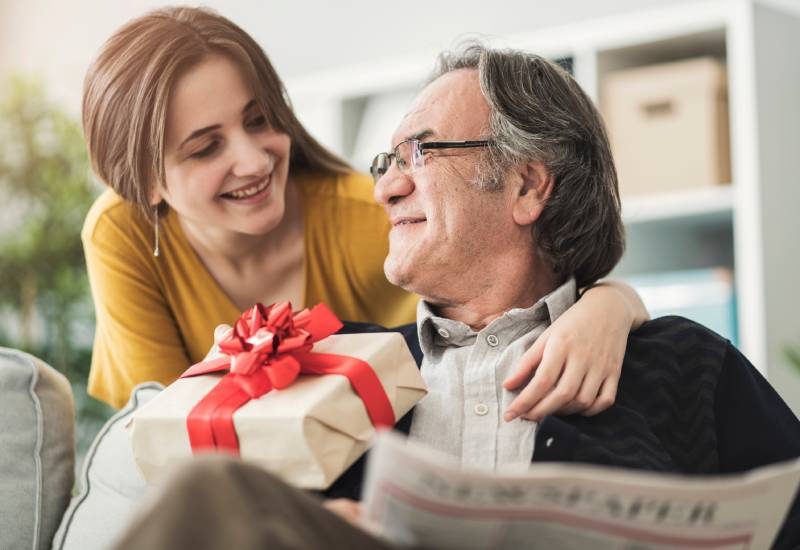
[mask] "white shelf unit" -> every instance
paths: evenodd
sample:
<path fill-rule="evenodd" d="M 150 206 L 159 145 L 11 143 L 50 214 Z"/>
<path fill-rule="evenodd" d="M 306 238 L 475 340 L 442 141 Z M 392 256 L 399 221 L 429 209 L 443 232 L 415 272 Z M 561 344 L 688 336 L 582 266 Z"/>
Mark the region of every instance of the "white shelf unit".
<path fill-rule="evenodd" d="M 732 184 L 646 197 L 623 197 L 623 212 L 628 235 L 628 250 L 614 274 L 619 275 L 722 266 L 734 273 L 739 347 L 780 392 L 796 412 L 800 412 L 800 375 L 790 366 L 784 352 L 786 346 L 800 343 L 800 300 L 795 289 L 800 276 L 800 175 L 800 12 L 753 0 L 717 0 L 705 2 L 689 1 L 663 8 L 615 16 L 490 40 L 493 46 L 521 48 L 555 59 L 570 58 L 575 77 L 597 102 L 602 77 L 611 70 L 706 55 L 724 58 L 727 64 L 731 144 Z M 287 85 L 301 120 L 323 142 L 365 170 L 373 154 L 389 147 L 390 136 L 430 70 L 437 52 L 425 52 L 419 55 L 336 68 L 289 81 Z"/>

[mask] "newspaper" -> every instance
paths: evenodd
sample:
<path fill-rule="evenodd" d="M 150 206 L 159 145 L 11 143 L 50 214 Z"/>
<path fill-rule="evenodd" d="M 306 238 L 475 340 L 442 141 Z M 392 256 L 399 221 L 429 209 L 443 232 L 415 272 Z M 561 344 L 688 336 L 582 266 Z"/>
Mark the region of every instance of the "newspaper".
<path fill-rule="evenodd" d="M 760 468 L 741 475 L 699 477 L 659 474 L 605 467 L 555 463 L 535 464 L 522 474 L 506 475 L 491 472 L 462 470 L 455 459 L 410 441 L 394 432 L 381 432 L 370 455 L 362 507 L 365 521 L 372 531 L 395 544 L 447 549 L 552 549 L 570 548 L 657 550 L 695 548 L 729 550 L 769 548 L 783 522 L 800 480 L 800 460 Z"/>

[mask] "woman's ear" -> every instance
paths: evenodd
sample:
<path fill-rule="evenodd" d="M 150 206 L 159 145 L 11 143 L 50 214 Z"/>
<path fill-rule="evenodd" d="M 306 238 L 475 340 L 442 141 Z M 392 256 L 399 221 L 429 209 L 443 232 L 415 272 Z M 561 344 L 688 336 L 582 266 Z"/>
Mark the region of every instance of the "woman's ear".
<path fill-rule="evenodd" d="M 521 179 L 518 196 L 516 197 L 513 212 L 515 222 L 520 225 L 532 225 L 539 217 L 552 192 L 554 185 L 553 176 L 544 164 L 540 162 L 531 162 L 521 165 L 517 169 L 518 175 Z"/>
<path fill-rule="evenodd" d="M 161 203 L 163 199 L 163 197 L 158 185 L 155 184 L 151 186 L 149 193 L 149 204 L 154 207 Z"/>

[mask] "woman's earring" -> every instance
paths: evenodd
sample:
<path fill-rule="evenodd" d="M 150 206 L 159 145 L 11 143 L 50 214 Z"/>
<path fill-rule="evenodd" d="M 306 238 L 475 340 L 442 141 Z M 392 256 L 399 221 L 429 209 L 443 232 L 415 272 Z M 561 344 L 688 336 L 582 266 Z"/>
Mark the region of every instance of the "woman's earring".
<path fill-rule="evenodd" d="M 154 233 L 154 248 L 153 255 L 158 258 L 159 254 L 159 209 L 157 204 L 155 210 Z"/>

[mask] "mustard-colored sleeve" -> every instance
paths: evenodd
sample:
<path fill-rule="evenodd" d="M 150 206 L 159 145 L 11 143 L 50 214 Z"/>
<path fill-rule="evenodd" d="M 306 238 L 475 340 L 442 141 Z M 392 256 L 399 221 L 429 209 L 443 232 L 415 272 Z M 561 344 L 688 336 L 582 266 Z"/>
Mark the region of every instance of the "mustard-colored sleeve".
<path fill-rule="evenodd" d="M 355 268 L 357 275 L 354 279 L 354 299 L 359 310 L 363 312 L 364 320 L 387 327 L 392 327 L 415 322 L 418 296 L 408 292 L 390 283 L 385 276 L 383 265 L 388 252 L 388 234 L 390 226 L 383 209 L 365 208 L 357 218 L 351 218 L 347 221 L 352 225 L 347 232 L 349 236 L 346 246 L 346 252 Z"/>
<path fill-rule="evenodd" d="M 342 187 L 340 194 L 348 199 L 341 207 L 338 218 L 341 222 L 340 244 L 344 255 L 343 261 L 348 265 L 349 278 L 355 308 L 362 316 L 361 320 L 389 327 L 412 323 L 416 320 L 417 296 L 391 284 L 384 273 L 383 264 L 389 251 L 389 236 L 390 224 L 383 207 L 375 202 L 373 181 L 369 175 L 355 173 L 344 177 L 339 182 Z"/>
<path fill-rule="evenodd" d="M 131 216 L 111 216 L 107 208 L 100 208 L 101 203 L 109 203 L 107 194 L 100 197 L 87 218 L 82 233 L 82 239 L 96 316 L 96 328 L 88 387 L 89 394 L 118 408 L 125 404 L 133 387 L 142 382 L 155 380 L 167 385 L 190 365 L 177 328 L 159 284 L 148 236 L 134 221 Z M 130 204 L 117 207 L 131 209 Z"/>
<path fill-rule="evenodd" d="M 373 195 L 374 186 L 371 177 L 361 174 L 353 173 L 337 177 L 336 182 L 324 182 L 316 187 L 317 192 L 309 205 L 319 216 L 309 222 L 317 226 L 307 228 L 312 231 L 310 249 L 315 251 L 309 263 L 323 265 L 325 270 L 312 274 L 312 278 L 319 280 L 319 286 L 326 286 L 322 300 L 329 302 L 343 319 L 375 323 L 389 327 L 415 322 L 418 297 L 391 284 L 385 277 L 383 265 L 388 252 L 388 236 L 390 225 L 384 209 L 375 202 Z"/>

